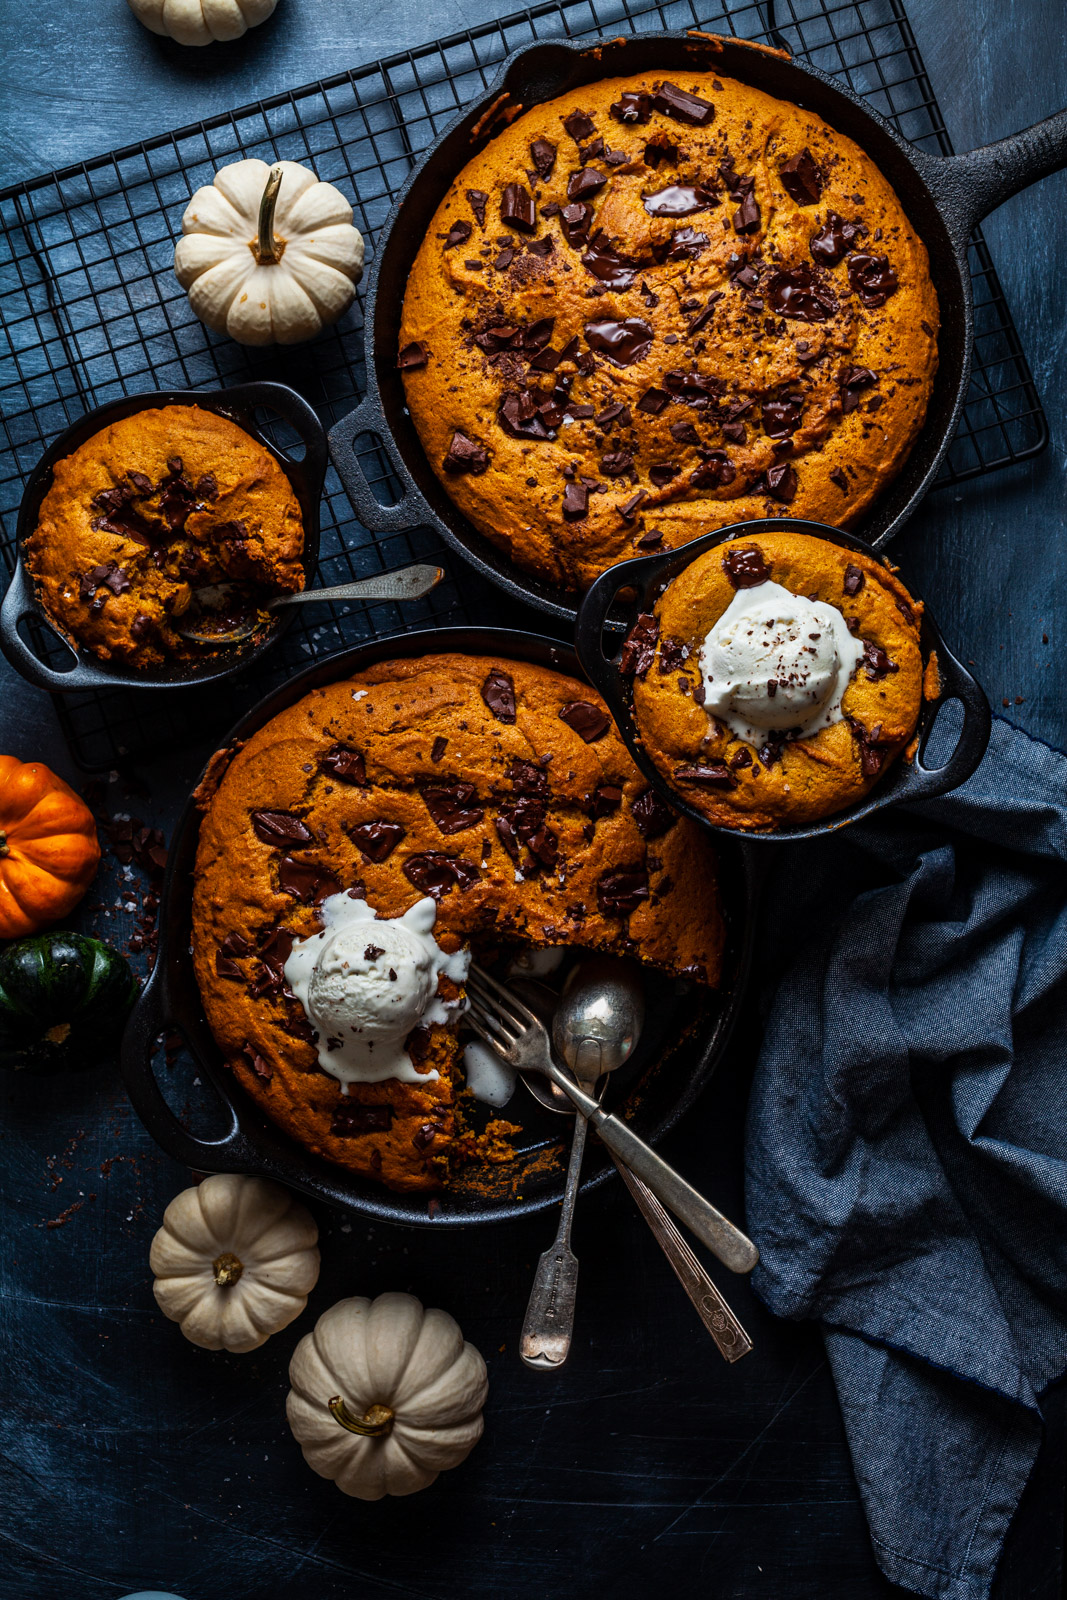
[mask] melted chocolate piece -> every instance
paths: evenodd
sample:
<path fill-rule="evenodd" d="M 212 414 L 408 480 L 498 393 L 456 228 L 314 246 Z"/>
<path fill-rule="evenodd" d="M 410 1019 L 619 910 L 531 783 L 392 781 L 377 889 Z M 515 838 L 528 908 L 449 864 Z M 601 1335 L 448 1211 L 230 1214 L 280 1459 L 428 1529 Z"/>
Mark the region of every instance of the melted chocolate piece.
<path fill-rule="evenodd" d="M 502 224 L 524 233 L 532 233 L 536 223 L 536 213 L 534 201 L 525 186 L 517 182 L 506 184 L 500 203 L 500 216 Z"/>
<path fill-rule="evenodd" d="M 614 365 L 621 367 L 629 366 L 642 359 L 652 347 L 653 330 L 647 322 L 640 318 L 631 317 L 620 320 L 605 320 L 585 324 L 585 338 L 591 349 L 606 356 Z"/>
<path fill-rule="evenodd" d="M 729 485 L 736 477 L 736 469 L 725 453 L 715 450 L 706 452 L 706 459 L 690 474 L 690 482 L 693 487 L 702 488 L 711 488 Z"/>
<path fill-rule="evenodd" d="M 652 387 L 644 392 L 637 402 L 637 410 L 650 415 L 657 415 L 670 403 L 670 396 L 666 391 Z"/>
<path fill-rule="evenodd" d="M 557 146 L 546 139 L 538 138 L 531 143 L 530 150 L 531 159 L 538 177 L 542 180 L 549 178 L 554 168 L 557 154 Z"/>
<path fill-rule="evenodd" d="M 678 814 L 650 787 L 637 796 L 631 804 L 631 810 L 638 828 L 644 838 L 650 840 L 661 836 L 671 829 L 678 820 Z"/>
<path fill-rule="evenodd" d="M 330 1132 L 339 1137 L 357 1137 L 368 1133 L 387 1132 L 391 1129 L 394 1115 L 393 1107 L 388 1104 L 360 1104 L 351 1096 L 342 1095 L 334 1108 Z"/>
<path fill-rule="evenodd" d="M 589 226 L 593 216 L 592 207 L 582 202 L 572 202 L 562 209 L 561 217 L 564 233 L 568 243 L 575 247 L 585 242 Z"/>
<path fill-rule="evenodd" d="M 241 970 L 233 959 L 224 954 L 223 949 L 217 949 L 215 953 L 215 968 L 217 976 L 240 980 L 243 975 Z"/>
<path fill-rule="evenodd" d="M 497 419 L 502 429 L 512 437 L 542 441 L 554 438 L 554 430 L 550 425 L 550 419 L 555 422 L 555 408 L 550 408 L 545 414 L 541 411 L 534 393 L 528 390 L 521 393 L 507 392 L 502 397 Z"/>
<path fill-rule="evenodd" d="M 492 668 L 482 685 L 481 694 L 484 702 L 495 718 L 505 724 L 514 724 L 516 720 L 516 701 L 513 681 L 509 675 L 501 669 Z"/>
<path fill-rule="evenodd" d="M 634 456 L 629 450 L 606 454 L 601 460 L 600 467 L 605 475 L 612 478 L 622 476 L 629 472 L 634 466 Z"/>
<path fill-rule="evenodd" d="M 753 588 L 769 580 L 771 576 L 770 568 L 766 564 L 762 553 L 758 548 L 752 547 L 739 548 L 733 546 L 725 555 L 722 563 L 723 569 L 735 590 Z"/>
<path fill-rule="evenodd" d="M 130 633 L 132 638 L 137 641 L 141 641 L 154 631 L 154 626 L 149 616 L 138 610 L 130 627 Z"/>
<path fill-rule="evenodd" d="M 663 638 L 660 642 L 660 653 L 658 669 L 661 674 L 666 674 L 683 670 L 687 658 L 684 652 L 684 647 L 681 641 L 668 637 Z"/>
<path fill-rule="evenodd" d="M 479 227 L 485 227 L 486 208 L 489 196 L 486 192 L 468 188 L 466 195 Z"/>
<path fill-rule="evenodd" d="M 342 884 L 328 867 L 313 860 L 303 860 L 286 855 L 279 863 L 278 880 L 280 891 L 290 895 L 302 903 L 320 903 L 328 897 L 341 891 Z"/>
<path fill-rule="evenodd" d="M 770 467 L 766 474 L 767 493 L 774 499 L 783 504 L 790 504 L 795 497 L 798 486 L 798 480 L 796 472 L 792 465 L 785 463 Z"/>
<path fill-rule="evenodd" d="M 624 291 L 632 286 L 640 269 L 637 264 L 622 256 L 613 246 L 595 241 L 581 257 L 582 265 L 608 288 L 617 291 Z"/>
<path fill-rule="evenodd" d="M 352 826 L 345 830 L 367 860 L 376 863 L 385 861 L 405 835 L 406 830 L 398 824 L 381 820 L 376 820 Z"/>
<path fill-rule="evenodd" d="M 511 763 L 505 774 L 517 792 L 521 794 L 548 794 L 548 780 L 545 771 L 534 763 L 516 758 Z"/>
<path fill-rule="evenodd" d="M 714 312 L 714 307 L 725 295 L 720 291 L 714 291 L 709 296 L 705 306 L 687 326 L 686 334 L 689 339 L 706 328 L 712 319 Z"/>
<path fill-rule="evenodd" d="M 581 701 L 574 701 L 565 705 L 559 712 L 559 718 L 563 721 L 588 744 L 598 741 L 611 727 L 611 717 L 601 708 L 589 702 Z"/>
<path fill-rule="evenodd" d="M 405 1043 L 405 1047 L 410 1058 L 417 1066 L 428 1058 L 431 1050 L 433 1036 L 430 1027 L 423 1025 L 418 1025 L 409 1035 Z"/>
<path fill-rule="evenodd" d="M 628 522 L 633 520 L 637 510 L 643 500 L 647 498 L 647 490 L 638 490 L 630 499 L 616 506 L 618 513 Z"/>
<path fill-rule="evenodd" d="M 844 593 L 852 597 L 861 591 L 865 583 L 865 575 L 862 569 L 853 564 L 848 564 L 845 569 L 843 584 Z"/>
<path fill-rule="evenodd" d="M 877 724 L 869 732 L 853 719 L 847 718 L 850 728 L 859 745 L 860 751 L 861 773 L 866 777 L 875 777 L 880 773 L 886 757 L 887 752 L 879 743 L 882 730 L 881 724 Z"/>
<path fill-rule="evenodd" d="M 451 226 L 444 242 L 443 248 L 447 250 L 467 241 L 471 237 L 473 230 L 471 224 L 464 219 L 457 219 Z"/>
<path fill-rule="evenodd" d="M 448 745 L 448 737 L 438 736 L 434 740 L 430 754 L 430 759 L 432 763 L 437 764 L 442 760 Z"/>
<path fill-rule="evenodd" d="M 884 649 L 871 641 L 865 640 L 861 663 L 870 679 L 877 681 L 899 670 L 897 664 L 891 661 Z"/>
<path fill-rule="evenodd" d="M 475 476 L 487 470 L 489 463 L 488 452 L 484 446 L 470 439 L 457 430 L 453 434 L 449 449 L 443 460 L 444 471 L 455 474 L 469 472 Z"/>
<path fill-rule="evenodd" d="M 610 104 L 610 115 L 619 122 L 625 125 L 643 125 L 649 121 L 652 109 L 652 96 L 645 91 L 624 91 L 617 102 Z"/>
<path fill-rule="evenodd" d="M 781 439 L 791 435 L 801 423 L 804 409 L 804 398 L 800 395 L 786 394 L 774 399 L 764 400 L 762 408 L 762 423 L 765 434 L 770 438 Z"/>
<path fill-rule="evenodd" d="M 858 222 L 845 223 L 835 212 L 829 212 L 824 227 L 810 238 L 809 247 L 812 258 L 826 266 L 836 266 L 845 255 L 867 231 L 866 226 Z"/>
<path fill-rule="evenodd" d="M 614 402 L 603 409 L 594 419 L 597 427 L 606 430 L 611 427 L 628 428 L 632 425 L 632 418 L 628 407 L 623 402 Z"/>
<path fill-rule="evenodd" d="M 106 587 L 112 594 L 119 595 L 129 590 L 131 586 L 125 571 L 113 560 L 95 567 L 85 574 L 81 575 L 79 583 L 79 597 L 84 600 L 91 599 L 99 587 Z"/>
<path fill-rule="evenodd" d="M 235 931 L 228 934 L 222 942 L 221 949 L 227 955 L 233 957 L 244 957 L 252 954 L 252 945 L 246 937 Z"/>
<path fill-rule="evenodd" d="M 677 464 L 670 462 L 653 463 L 648 470 L 649 479 L 657 487 L 664 487 L 676 477 L 680 469 Z"/>
<path fill-rule="evenodd" d="M 671 185 L 655 193 L 642 197 L 642 204 L 647 213 L 653 216 L 684 217 L 706 210 L 719 203 L 712 191 L 699 186 Z"/>
<path fill-rule="evenodd" d="M 779 173 L 784 188 L 797 204 L 806 206 L 817 203 L 821 197 L 823 185 L 819 171 L 809 149 L 805 147 L 799 154 L 792 157 L 781 166 Z"/>
<path fill-rule="evenodd" d="M 734 229 L 740 236 L 758 232 L 761 225 L 761 214 L 760 207 L 753 192 L 749 191 L 742 196 L 740 204 L 732 219 Z"/>
<path fill-rule="evenodd" d="M 669 82 L 663 82 L 654 92 L 652 102 L 654 109 L 683 122 L 696 126 L 707 126 L 714 118 L 714 105 L 688 92 Z"/>
<path fill-rule="evenodd" d="M 627 634 L 622 647 L 619 662 L 619 672 L 626 677 L 642 676 L 647 672 L 655 657 L 655 649 L 659 634 L 659 623 L 655 616 L 649 613 L 640 613 Z"/>
<path fill-rule="evenodd" d="M 582 484 L 568 483 L 564 490 L 561 505 L 562 513 L 565 519 L 571 521 L 583 520 L 588 515 L 588 489 Z"/>
<path fill-rule="evenodd" d="M 261 810 L 249 814 L 253 829 L 258 839 L 270 846 L 277 848 L 286 848 L 294 844 L 312 843 L 313 837 L 311 831 L 301 819 L 289 813 Z"/>
<path fill-rule="evenodd" d="M 590 813 L 594 820 L 602 818 L 615 812 L 621 803 L 622 795 L 622 787 L 614 784 L 603 784 L 597 786 L 593 793 L 590 809 Z"/>
<path fill-rule="evenodd" d="M 737 787 L 737 780 L 727 765 L 720 763 L 682 765 L 674 770 L 674 778 L 679 781 L 692 783 L 702 787 L 722 789 L 731 789 Z"/>
<path fill-rule="evenodd" d="M 364 754 L 337 743 L 320 758 L 321 769 L 340 781 L 360 786 L 366 786 L 367 781 Z"/>
<path fill-rule="evenodd" d="M 415 1148 L 420 1151 L 425 1150 L 434 1140 L 438 1133 L 446 1131 L 442 1126 L 428 1122 L 421 1125 L 413 1136 L 411 1141 Z"/>
<path fill-rule="evenodd" d="M 885 256 L 876 256 L 868 254 L 855 254 L 849 257 L 847 268 L 850 285 L 860 299 L 865 308 L 870 309 L 881 307 L 899 286 L 896 274 Z"/>
<path fill-rule="evenodd" d="M 831 289 L 816 280 L 811 269 L 803 265 L 796 268 L 779 270 L 772 274 L 764 286 L 764 292 L 769 309 L 777 315 L 812 323 L 825 321 L 838 310 L 838 303 Z"/>
<path fill-rule="evenodd" d="M 607 184 L 607 176 L 595 168 L 584 167 L 572 173 L 568 181 L 567 191 L 568 199 L 573 202 L 584 201 L 600 191 Z"/>
<path fill-rule="evenodd" d="M 694 371 L 671 370 L 665 373 L 664 382 L 668 391 L 673 398 L 691 406 L 702 408 L 707 406 L 722 393 L 724 385 L 722 380 L 712 375 Z"/>
<path fill-rule="evenodd" d="M 642 867 L 604 873 L 597 882 L 597 901 L 602 914 L 610 916 L 624 916 L 636 911 L 649 894 L 647 871 Z"/>
<path fill-rule="evenodd" d="M 841 468 L 833 468 L 829 474 L 829 478 L 843 493 L 848 494 L 850 488 L 847 476 Z"/>
<path fill-rule="evenodd" d="M 429 357 L 429 351 L 424 343 L 417 341 L 413 341 L 400 350 L 397 362 L 398 369 L 403 371 L 421 368 L 427 365 Z"/>
<path fill-rule="evenodd" d="M 697 259 L 707 247 L 709 242 L 707 235 L 687 226 L 675 232 L 667 259 L 673 261 L 684 259 Z"/>
<path fill-rule="evenodd" d="M 509 857 L 517 864 L 520 859 L 522 846 L 544 835 L 541 845 L 547 844 L 548 832 L 544 827 L 546 812 L 546 798 L 541 796 L 522 795 L 501 808 L 499 815 L 494 819 L 497 833 Z"/>
<path fill-rule="evenodd" d="M 435 824 L 444 835 L 451 835 L 475 826 L 484 818 L 484 810 L 475 803 L 477 798 L 475 786 L 470 783 L 463 782 L 448 786 L 429 787 L 422 790 L 422 797 Z"/>
<path fill-rule="evenodd" d="M 595 123 L 589 114 L 581 110 L 574 110 L 563 121 L 563 126 L 572 139 L 580 143 L 592 137 L 595 132 Z"/>
<path fill-rule="evenodd" d="M 409 856 L 403 867 L 404 874 L 412 885 L 438 902 L 456 886 L 462 891 L 468 889 L 479 880 L 480 874 L 476 865 L 463 859 L 438 852 L 425 852 Z"/>

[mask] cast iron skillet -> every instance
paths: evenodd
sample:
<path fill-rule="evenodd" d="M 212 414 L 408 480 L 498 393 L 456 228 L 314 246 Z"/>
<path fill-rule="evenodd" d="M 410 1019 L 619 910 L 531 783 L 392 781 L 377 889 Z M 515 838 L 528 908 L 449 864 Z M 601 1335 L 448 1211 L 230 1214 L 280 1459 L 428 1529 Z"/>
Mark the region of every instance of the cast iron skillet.
<path fill-rule="evenodd" d="M 62 692 L 122 685 L 155 689 L 207 684 L 228 677 L 258 658 L 280 638 L 293 619 L 293 608 L 283 608 L 265 636 L 223 653 L 202 669 L 176 663 L 172 668 L 146 672 L 100 660 L 87 648 L 80 651 L 60 633 L 40 603 L 21 555 L 37 523 L 41 505 L 53 482 L 53 466 L 106 426 L 144 410 L 173 405 L 196 405 L 229 418 L 272 452 L 283 468 L 299 501 L 304 522 L 303 568 L 309 585 L 317 564 L 319 540 L 319 505 L 327 462 L 325 433 L 314 411 L 298 393 L 282 384 L 264 381 L 210 391 L 160 391 L 128 396 L 92 410 L 65 431 L 38 462 L 23 493 L 17 527 L 17 566 L 0 610 L 0 647 L 14 668 L 35 687 Z M 58 670 L 41 660 L 19 632 L 19 622 L 32 616 L 65 646 L 74 663 L 68 670 Z M 254 416 L 256 408 L 272 410 L 293 427 L 306 448 L 299 460 L 282 452 L 267 438 Z"/>
<path fill-rule="evenodd" d="M 224 1065 L 205 1021 L 190 957 L 191 885 L 201 815 L 190 798 L 173 838 L 160 913 L 160 943 L 155 967 L 127 1025 L 120 1054 L 129 1098 L 149 1132 L 171 1157 L 199 1171 L 252 1172 L 277 1179 L 320 1200 L 401 1224 L 459 1225 L 502 1220 L 552 1207 L 562 1195 L 562 1170 L 549 1151 L 560 1137 L 561 1120 L 544 1111 L 520 1085 L 510 1111 L 518 1112 L 528 1133 L 518 1162 L 474 1174 L 487 1188 L 446 1191 L 434 1197 L 393 1193 L 311 1154 L 264 1118 Z M 635 1128 L 653 1142 L 662 1137 L 692 1104 L 721 1059 L 738 1012 L 750 964 L 757 892 L 763 861 L 728 839 L 719 852 L 728 934 L 723 983 L 716 996 L 706 1000 L 692 985 L 648 985 L 649 1026 L 662 1040 L 635 1084 L 628 1084 Z M 338 680 L 383 659 L 452 651 L 524 660 L 582 677 L 573 649 L 545 637 L 499 629 L 452 628 L 389 636 L 327 657 L 272 694 L 237 724 L 224 744 L 235 745 L 314 688 Z M 203 1140 L 189 1131 L 170 1108 L 157 1081 L 153 1063 L 160 1034 L 180 1033 L 200 1072 L 213 1085 L 229 1113 L 229 1126 L 219 1139 Z M 586 1189 L 600 1184 L 614 1170 L 601 1147 L 588 1150 Z"/>
<path fill-rule="evenodd" d="M 932 482 L 954 434 L 968 386 L 973 328 L 971 282 L 966 259 L 968 240 L 978 222 L 1012 194 L 1067 164 L 1067 110 L 996 144 L 953 158 L 933 156 L 904 141 L 890 125 L 846 87 L 815 68 L 799 66 L 781 54 L 737 40 L 664 33 L 615 38 L 591 45 L 543 42 L 513 54 L 497 79 L 426 152 L 400 192 L 383 232 L 371 275 L 366 306 L 368 336 L 367 393 L 361 405 L 330 431 L 330 452 L 358 516 L 372 530 L 386 533 L 428 524 L 486 576 L 511 595 L 564 619 L 574 619 L 579 597 L 515 568 L 454 506 L 427 461 L 405 405 L 403 386 L 396 364 L 403 297 L 412 264 L 438 204 L 462 166 L 503 126 L 499 114 L 517 106 L 524 110 L 586 84 L 616 76 L 712 69 L 811 110 L 862 147 L 891 183 L 928 251 L 941 309 L 940 364 L 925 424 L 903 468 L 864 518 L 861 531 L 867 546 L 881 547 L 902 526 Z M 392 506 L 381 505 L 361 472 L 352 442 L 365 431 L 379 436 L 399 479 L 401 498 Z"/>
<path fill-rule="evenodd" d="M 954 789 L 976 770 L 988 743 L 992 720 L 986 695 L 974 678 L 949 650 L 925 605 L 920 626 L 920 643 L 924 664 L 935 650 L 943 692 L 936 701 L 923 701 L 918 727 L 919 743 L 911 764 L 898 757 L 889 772 L 859 804 L 809 826 L 759 834 L 713 825 L 703 813 L 688 803 L 666 780 L 646 753 L 632 711 L 632 685 L 617 670 L 622 641 L 609 619 L 618 624 L 618 591 L 628 587 L 634 597 L 626 600 L 623 622 L 627 629 L 641 612 L 650 612 L 669 582 L 703 552 L 730 539 L 782 530 L 808 534 L 870 555 L 869 546 L 853 534 L 810 521 L 785 517 L 748 521 L 698 537 L 676 550 L 625 561 L 610 568 L 597 579 L 582 602 L 576 630 L 576 647 L 584 670 L 604 698 L 636 764 L 671 805 L 722 836 L 739 835 L 752 842 L 789 841 L 831 833 L 891 804 L 929 799 Z M 941 708 L 953 700 L 961 704 L 962 724 L 954 750 L 941 767 L 930 768 L 922 761 Z M 610 655 L 605 651 L 605 627 L 611 636 Z"/>

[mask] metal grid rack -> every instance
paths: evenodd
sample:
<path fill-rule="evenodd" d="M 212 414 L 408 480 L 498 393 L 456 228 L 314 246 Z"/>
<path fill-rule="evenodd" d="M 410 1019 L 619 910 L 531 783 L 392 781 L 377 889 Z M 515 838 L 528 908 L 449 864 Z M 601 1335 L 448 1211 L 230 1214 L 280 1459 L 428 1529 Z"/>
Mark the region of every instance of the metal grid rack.
<path fill-rule="evenodd" d="M 207 331 L 194 317 L 172 271 L 173 243 L 189 196 L 224 163 L 245 156 L 304 161 L 350 198 L 371 254 L 396 192 L 417 159 L 461 107 L 484 90 L 508 53 L 538 39 L 696 27 L 776 44 L 844 80 L 918 145 L 948 155 L 951 147 L 901 0 L 551 0 L 510 16 L 0 192 L 0 319 L 7 347 L 0 351 L 0 551 L 9 571 L 23 481 L 48 443 L 87 409 L 123 395 L 154 389 L 212 387 L 269 376 L 304 393 L 328 427 L 351 407 L 365 388 L 361 303 L 311 344 L 293 349 L 249 350 Z M 385 604 L 351 609 L 303 608 L 284 641 L 261 664 L 224 686 L 179 692 L 114 690 L 55 697 L 73 757 L 86 770 L 104 770 L 217 732 L 316 656 L 391 630 L 508 616 L 500 597 L 426 531 L 376 539 L 359 524 L 331 468 L 322 505 L 320 583 L 332 584 L 420 559 L 439 560 L 448 576 L 426 601 L 403 608 Z M 940 481 L 956 482 L 1018 461 L 1043 449 L 1048 428 L 986 245 L 977 233 L 971 247 L 976 319 L 974 374 L 963 422 Z M 381 457 L 363 464 L 387 491 L 389 469 Z"/>

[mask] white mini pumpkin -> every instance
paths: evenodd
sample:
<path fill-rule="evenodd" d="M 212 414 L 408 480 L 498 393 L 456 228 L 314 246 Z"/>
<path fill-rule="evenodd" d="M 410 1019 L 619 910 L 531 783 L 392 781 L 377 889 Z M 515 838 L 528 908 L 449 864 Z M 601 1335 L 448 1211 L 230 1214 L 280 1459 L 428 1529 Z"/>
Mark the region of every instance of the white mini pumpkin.
<path fill-rule="evenodd" d="M 130 8 L 138 19 L 151 31 L 185 45 L 202 46 L 215 42 L 235 39 L 267 19 L 276 8 L 279 0 L 127 0 Z"/>
<path fill-rule="evenodd" d="M 218 1173 L 181 1192 L 168 1206 L 149 1252 L 155 1298 L 166 1316 L 178 1322 L 185 1337 L 200 1347 L 241 1352 L 256 1349 L 300 1314 L 319 1275 L 318 1229 L 308 1210 L 280 1185 L 260 1178 Z"/>
<path fill-rule="evenodd" d="M 182 237 L 175 250 L 175 272 L 198 319 L 246 345 L 289 344 L 304 341 L 338 318 L 351 302 L 364 265 L 364 240 L 352 222 L 353 208 L 335 186 L 318 180 L 312 169 L 284 160 L 269 168 L 261 160 L 251 159 L 228 164 L 216 173 L 213 183 L 196 190 L 182 218 Z"/>
<path fill-rule="evenodd" d="M 424 1308 L 412 1295 L 387 1292 L 373 1301 L 357 1297 L 340 1301 L 320 1317 L 313 1331 L 300 1340 L 289 1366 L 291 1387 L 286 1406 L 289 1423 L 308 1464 L 321 1476 L 333 1480 L 344 1493 L 367 1501 L 411 1494 L 433 1483 L 441 1471 L 460 1464 L 481 1436 L 487 1387 L 486 1363 L 446 1312 Z"/>

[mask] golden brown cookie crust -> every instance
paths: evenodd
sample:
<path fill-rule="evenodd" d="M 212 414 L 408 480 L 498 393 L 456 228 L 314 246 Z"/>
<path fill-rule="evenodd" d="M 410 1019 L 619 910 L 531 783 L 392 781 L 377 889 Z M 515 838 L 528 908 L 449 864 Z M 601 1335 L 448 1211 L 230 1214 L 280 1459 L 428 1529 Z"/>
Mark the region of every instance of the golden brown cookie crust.
<path fill-rule="evenodd" d="M 923 695 L 923 664 L 918 637 L 923 604 L 912 597 L 889 567 L 874 558 L 811 536 L 782 531 L 729 540 L 699 555 L 669 586 L 654 609 L 660 632 L 654 664 L 634 680 L 634 717 L 645 749 L 666 781 L 715 825 L 757 831 L 811 824 L 857 803 L 889 768 L 914 734 Z M 875 676 L 861 662 L 841 702 L 845 718 L 807 738 L 782 744 L 780 754 L 745 743 L 704 711 L 692 692 L 700 683 L 698 656 L 705 637 L 738 593 L 722 565 L 729 551 L 760 550 L 772 580 L 793 592 L 837 607 L 858 637 L 886 651 L 892 669 Z M 719 773 L 714 787 L 677 778 L 678 768 L 697 765 Z M 670 644 L 684 646 L 689 655 L 679 669 Z M 862 585 L 852 594 L 856 573 L 862 574 Z"/>
<path fill-rule="evenodd" d="M 401 345 L 407 401 L 429 461 L 463 514 L 521 568 L 566 588 L 583 589 L 605 568 L 643 548 L 673 548 L 717 526 L 784 513 L 841 526 L 852 526 L 900 468 L 923 422 L 937 365 L 938 306 L 925 251 L 888 182 L 859 147 L 809 112 L 715 73 L 683 73 L 670 81 L 715 107 L 711 124 L 697 127 L 653 107 L 642 124 L 621 123 L 609 111 L 624 95 L 655 94 L 658 76 L 616 79 L 577 90 L 526 113 L 467 164 L 438 209 L 412 269 L 403 309 Z M 512 437 L 499 420 L 505 396 L 549 400 L 560 379 L 569 379 L 570 422 L 558 421 L 550 438 Z M 622 367 L 589 343 L 590 326 L 629 320 L 648 353 Z M 637 265 L 629 287 L 612 292 L 583 260 L 596 236 Z M 711 190 L 707 208 L 676 217 L 650 216 L 642 200 L 674 188 Z M 820 193 L 800 203 L 786 189 L 780 168 L 809 151 Z M 518 183 L 537 208 L 531 233 L 502 222 L 506 185 Z M 568 244 L 562 216 L 544 213 L 571 203 L 592 208 L 583 243 Z M 838 217 L 834 265 L 812 254 L 811 239 L 825 230 Z M 577 337 L 577 356 L 536 371 L 544 355 L 522 344 L 540 339 L 559 357 Z M 886 258 L 898 285 L 883 301 L 875 286 L 881 269 L 854 263 Z M 551 174 L 541 178 L 532 146 L 540 139 L 556 147 Z M 567 191 L 598 179 L 574 179 L 579 170 L 606 178 L 603 186 L 574 201 Z M 593 130 L 575 138 L 563 124 L 583 112 Z M 803 294 L 780 276 L 800 269 L 812 279 Z M 484 458 L 452 444 L 456 433 L 471 441 Z M 677 157 L 653 163 L 665 144 L 677 148 Z M 627 408 L 622 422 L 603 415 L 618 404 Z M 707 238 L 694 256 L 685 234 Z M 806 309 L 824 320 L 800 320 L 793 312 Z M 550 335 L 532 330 L 552 318 Z"/>
<path fill-rule="evenodd" d="M 426 893 L 405 872 L 412 858 L 432 854 L 458 859 L 463 887 L 453 882 L 440 899 L 435 936 L 446 950 L 468 940 L 568 944 L 633 954 L 657 967 L 716 985 L 720 975 L 723 935 L 714 850 L 698 825 L 657 809 L 646 817 L 650 792 L 594 691 L 565 675 L 505 659 L 448 654 L 384 663 L 306 696 L 251 737 L 233 758 L 208 805 L 199 840 L 193 910 L 195 969 L 209 1023 L 223 1054 L 244 1087 L 271 1118 L 315 1153 L 401 1190 L 437 1188 L 447 1175 L 454 1120 L 455 1038 L 435 1029 L 428 1061 L 443 1074 L 433 1083 L 354 1085 L 345 1098 L 336 1080 L 318 1070 L 312 1043 L 293 1035 L 304 1013 L 274 986 L 256 996 L 264 971 L 259 953 L 269 930 L 280 926 L 303 938 L 319 926 L 314 904 L 316 870 L 304 873 L 307 892 L 301 901 L 281 887 L 286 856 L 317 869 L 319 895 L 359 886 L 382 917 L 399 916 Z M 251 813 L 262 810 L 292 817 L 308 837 L 287 849 L 258 837 Z M 390 1106 L 390 1125 L 341 1135 L 333 1120 L 340 1107 Z M 431 811 L 432 792 L 470 784 L 453 799 L 474 818 L 456 832 L 443 832 Z M 500 721 L 482 694 L 493 673 L 505 675 L 515 694 L 514 722 Z M 370 860 L 360 826 L 380 822 L 404 830 L 383 860 Z M 604 732 L 588 743 L 560 714 L 578 703 Z M 620 915 L 603 902 L 636 882 L 648 888 Z M 521 833 L 513 860 L 497 824 L 502 817 Z M 548 836 L 529 836 L 539 819 Z M 613 886 L 620 872 L 638 877 Z"/>
<path fill-rule="evenodd" d="M 303 520 L 291 483 L 276 458 L 234 422 L 197 406 L 169 406 L 136 413 L 99 431 L 53 469 L 53 481 L 27 545 L 27 564 L 36 581 L 39 598 L 62 632 L 103 659 L 146 670 L 170 660 L 201 662 L 211 653 L 180 638 L 170 623 L 188 606 L 191 588 L 231 579 L 283 593 L 303 589 Z M 130 529 L 147 529 L 139 538 Z"/>

